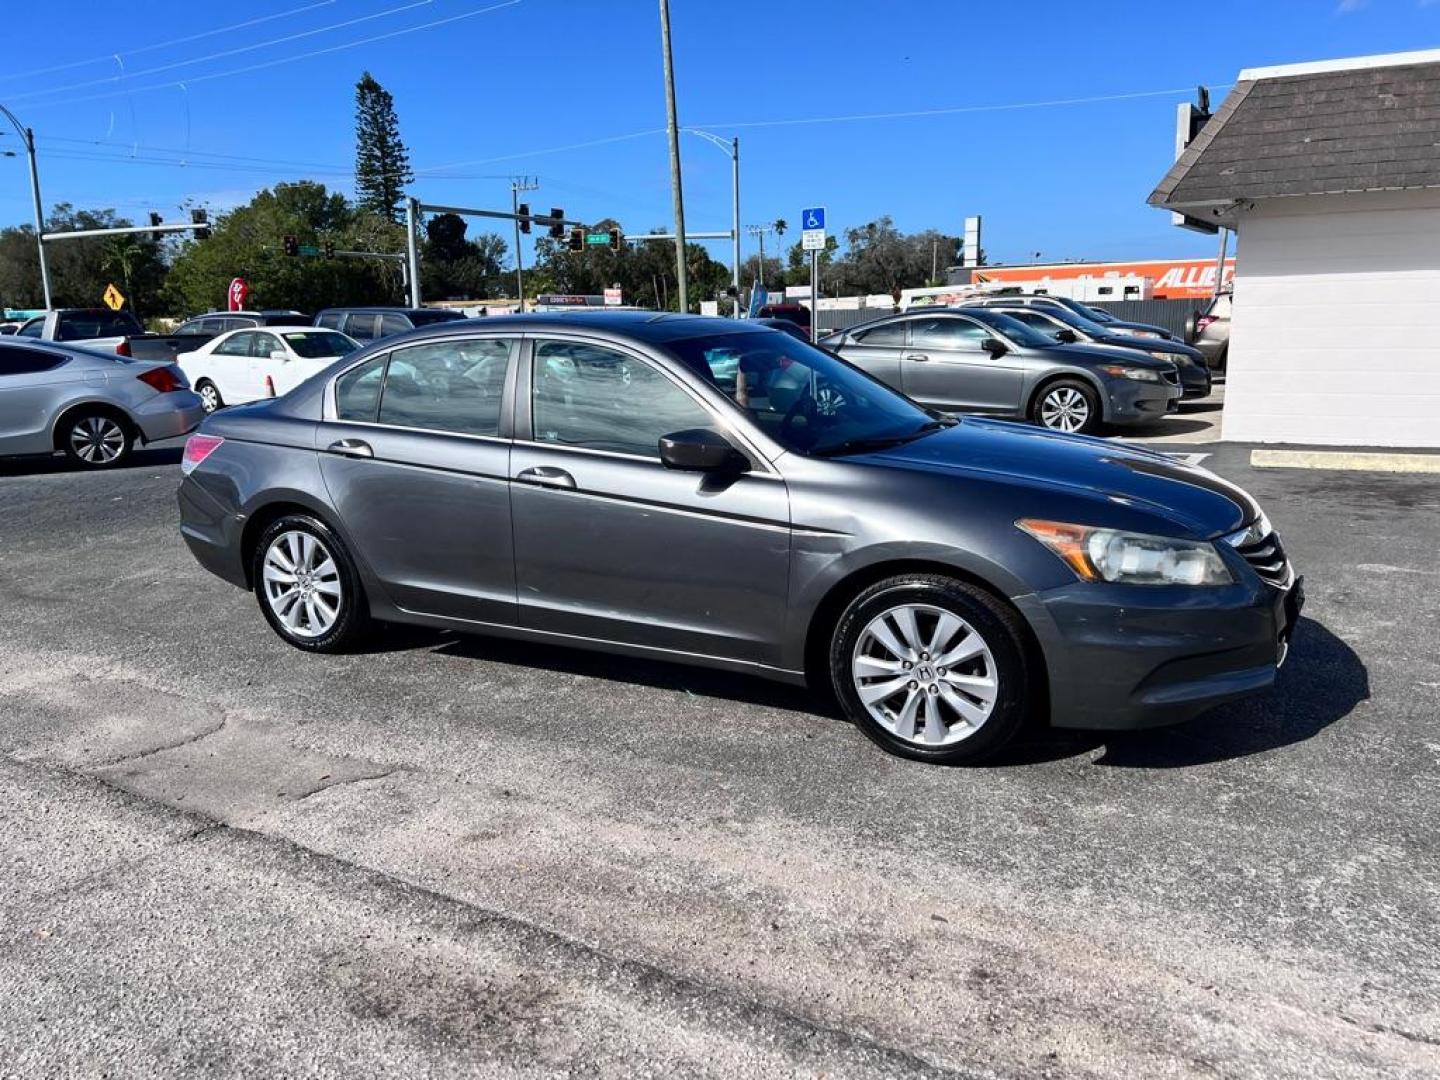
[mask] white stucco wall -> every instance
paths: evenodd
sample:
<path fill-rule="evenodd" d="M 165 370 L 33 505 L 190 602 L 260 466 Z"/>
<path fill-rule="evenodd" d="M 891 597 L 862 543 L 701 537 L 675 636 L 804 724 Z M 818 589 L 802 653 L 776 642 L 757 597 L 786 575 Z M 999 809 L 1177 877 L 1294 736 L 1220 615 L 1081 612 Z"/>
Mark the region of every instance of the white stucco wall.
<path fill-rule="evenodd" d="M 1240 213 L 1228 375 L 1222 431 L 1225 440 L 1404 447 L 1440 447 L 1440 190 L 1271 199 Z"/>

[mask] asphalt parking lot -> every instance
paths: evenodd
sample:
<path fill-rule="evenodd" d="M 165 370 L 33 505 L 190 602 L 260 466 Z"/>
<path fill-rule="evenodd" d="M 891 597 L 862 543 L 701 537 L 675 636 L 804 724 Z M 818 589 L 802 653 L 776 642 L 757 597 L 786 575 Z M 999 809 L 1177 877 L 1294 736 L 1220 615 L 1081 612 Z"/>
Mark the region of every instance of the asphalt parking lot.
<path fill-rule="evenodd" d="M 1425 477 L 1250 469 L 1244 447 L 1179 445 L 1260 497 L 1307 581 L 1309 605 L 1275 692 L 1166 731 L 1102 738 L 1035 733 L 993 766 L 947 770 L 891 759 L 800 692 L 736 676 L 441 633 L 389 630 L 364 654 L 313 658 L 282 645 L 247 596 L 200 571 L 176 534 L 177 449 L 149 450 L 117 474 L 78 473 L 58 462 L 0 462 L 0 913 L 0 1051 L 13 1075 L 632 1075 L 1421 1077 L 1440 1074 L 1440 738 L 1439 481 Z"/>

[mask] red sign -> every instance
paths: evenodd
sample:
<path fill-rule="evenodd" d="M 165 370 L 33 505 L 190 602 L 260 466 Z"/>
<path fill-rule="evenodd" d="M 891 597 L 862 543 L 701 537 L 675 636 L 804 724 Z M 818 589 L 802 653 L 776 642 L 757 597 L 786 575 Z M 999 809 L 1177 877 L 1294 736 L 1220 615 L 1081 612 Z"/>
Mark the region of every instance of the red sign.
<path fill-rule="evenodd" d="M 249 287 L 244 278 L 236 277 L 230 283 L 227 291 L 228 303 L 228 310 L 233 311 L 244 310 L 246 300 L 249 294 Z"/>
<path fill-rule="evenodd" d="M 1069 263 L 1012 267 L 980 267 L 975 272 L 974 281 L 1008 284 L 1038 284 L 1046 279 L 1054 281 L 1077 279 L 1082 277 L 1131 276 L 1148 278 L 1152 282 L 1153 296 L 1158 299 L 1204 299 L 1214 294 L 1215 258 L 1183 258 L 1175 259 L 1111 262 Z M 1229 283 L 1234 273 L 1234 258 L 1226 260 L 1224 282 Z"/>

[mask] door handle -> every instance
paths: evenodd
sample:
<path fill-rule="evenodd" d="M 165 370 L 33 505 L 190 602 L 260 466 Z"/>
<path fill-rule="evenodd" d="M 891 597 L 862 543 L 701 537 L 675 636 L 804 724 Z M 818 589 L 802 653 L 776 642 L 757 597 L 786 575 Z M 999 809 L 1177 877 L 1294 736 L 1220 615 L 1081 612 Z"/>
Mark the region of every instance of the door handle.
<path fill-rule="evenodd" d="M 543 466 L 525 468 L 516 477 L 517 481 L 534 485 L 574 490 L 577 486 L 572 475 L 565 470 L 557 467 Z"/>
<path fill-rule="evenodd" d="M 903 355 L 903 359 L 911 361 L 928 361 L 929 357 L 925 354 L 915 353 L 907 353 Z"/>
<path fill-rule="evenodd" d="M 327 452 L 358 458 L 374 458 L 373 448 L 363 440 L 346 438 L 334 442 L 327 447 Z"/>

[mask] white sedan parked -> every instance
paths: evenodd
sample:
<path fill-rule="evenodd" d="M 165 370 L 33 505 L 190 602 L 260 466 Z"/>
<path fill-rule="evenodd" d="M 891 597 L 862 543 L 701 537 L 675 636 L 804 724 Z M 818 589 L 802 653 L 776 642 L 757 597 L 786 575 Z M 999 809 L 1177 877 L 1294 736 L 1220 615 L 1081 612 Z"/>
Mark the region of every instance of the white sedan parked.
<path fill-rule="evenodd" d="M 178 355 L 177 362 L 202 400 L 207 413 L 227 405 L 239 404 L 286 393 L 339 358 L 360 348 L 360 343 L 346 335 L 329 329 L 277 327 L 266 329 L 243 329 L 221 334 L 194 351 Z"/>

